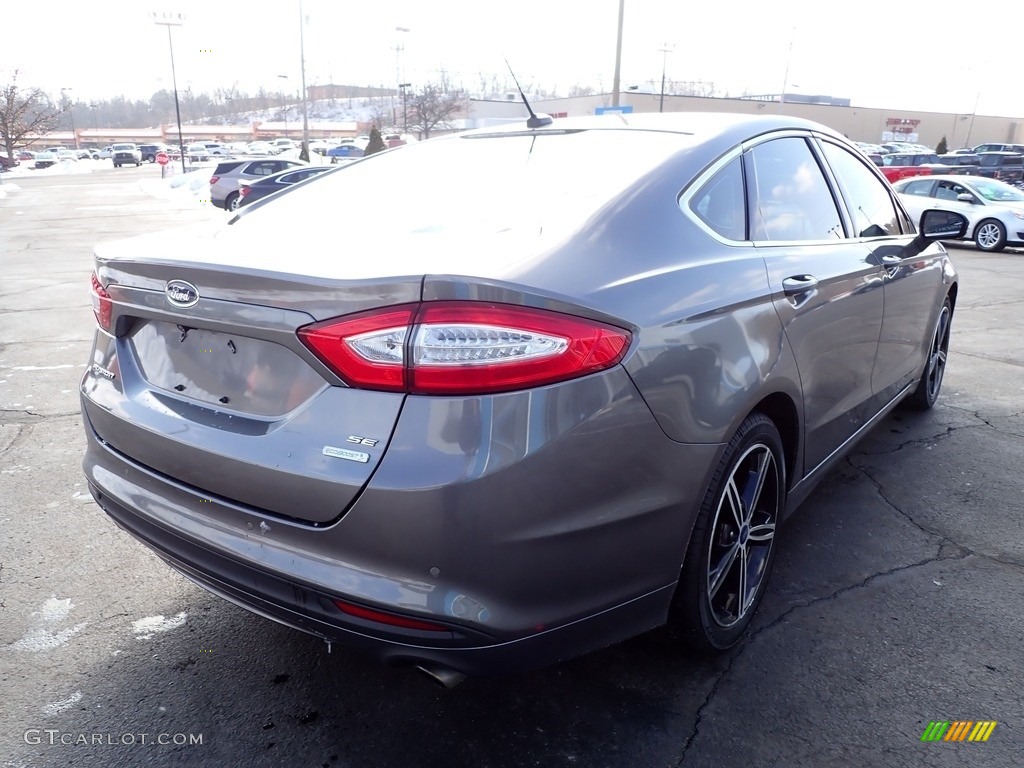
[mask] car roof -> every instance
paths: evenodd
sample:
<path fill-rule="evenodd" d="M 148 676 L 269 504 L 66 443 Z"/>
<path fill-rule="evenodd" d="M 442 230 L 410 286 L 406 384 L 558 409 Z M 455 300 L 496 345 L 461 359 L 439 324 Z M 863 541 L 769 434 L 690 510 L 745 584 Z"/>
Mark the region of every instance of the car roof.
<path fill-rule="evenodd" d="M 492 135 L 521 133 L 527 131 L 540 133 L 573 130 L 617 129 L 668 132 L 692 135 L 700 140 L 742 129 L 747 133 L 754 133 L 760 129 L 765 132 L 788 129 L 815 130 L 837 136 L 841 136 L 831 129 L 812 121 L 785 115 L 755 115 L 732 113 L 700 112 L 674 112 L 670 113 L 640 113 L 591 115 L 556 119 L 551 124 L 535 129 L 528 129 L 525 118 L 521 123 L 512 123 L 494 127 L 474 129 L 457 135 Z"/>

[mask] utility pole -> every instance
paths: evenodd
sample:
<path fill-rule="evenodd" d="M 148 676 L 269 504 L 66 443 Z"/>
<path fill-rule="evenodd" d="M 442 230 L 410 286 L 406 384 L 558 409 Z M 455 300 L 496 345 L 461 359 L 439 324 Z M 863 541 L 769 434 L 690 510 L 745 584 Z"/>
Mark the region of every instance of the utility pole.
<path fill-rule="evenodd" d="M 659 107 L 659 113 L 663 112 L 665 93 L 666 72 L 667 58 L 668 53 L 673 52 L 674 47 L 667 43 L 665 43 L 662 48 L 657 49 L 663 53 L 663 65 L 661 81 L 661 87 Z"/>
<path fill-rule="evenodd" d="M 619 95 L 620 83 L 621 58 L 623 31 L 624 11 L 624 6 L 625 0 L 619 0 L 616 51 L 613 83 L 612 106 L 618 108 L 620 101 Z"/>

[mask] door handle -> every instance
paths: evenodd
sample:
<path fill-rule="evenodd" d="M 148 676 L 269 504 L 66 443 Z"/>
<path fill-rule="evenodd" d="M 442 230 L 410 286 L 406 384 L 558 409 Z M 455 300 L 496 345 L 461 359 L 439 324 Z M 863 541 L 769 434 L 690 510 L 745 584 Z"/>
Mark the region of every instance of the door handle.
<path fill-rule="evenodd" d="M 786 296 L 795 296 L 806 293 L 815 288 L 818 282 L 816 278 L 807 274 L 788 277 L 782 281 L 783 291 Z"/>
<path fill-rule="evenodd" d="M 882 264 L 886 266 L 898 266 L 902 261 L 901 257 L 894 255 L 886 255 L 881 258 Z"/>

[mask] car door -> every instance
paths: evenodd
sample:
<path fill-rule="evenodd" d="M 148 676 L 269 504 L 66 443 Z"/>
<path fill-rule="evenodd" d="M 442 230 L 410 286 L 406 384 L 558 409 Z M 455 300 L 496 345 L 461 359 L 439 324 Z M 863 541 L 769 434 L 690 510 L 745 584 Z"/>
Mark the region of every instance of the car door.
<path fill-rule="evenodd" d="M 872 411 L 879 412 L 909 384 L 918 378 L 923 367 L 932 328 L 941 305 L 940 295 L 945 289 L 945 250 L 940 244 L 932 243 L 920 252 L 908 256 L 907 248 L 916 234 L 916 226 L 905 215 L 888 186 L 864 163 L 843 146 L 823 138 L 821 145 L 829 166 L 836 178 L 852 219 L 854 234 L 869 255 L 869 262 L 882 267 L 884 302 L 883 319 L 872 377 L 873 400 Z"/>
<path fill-rule="evenodd" d="M 867 422 L 872 396 L 871 377 L 883 315 L 882 270 L 859 241 L 848 238 L 839 204 L 807 135 L 795 134 L 761 141 L 744 152 L 751 238 L 764 259 L 776 309 L 797 362 L 803 394 L 805 475 L 817 467 Z"/>

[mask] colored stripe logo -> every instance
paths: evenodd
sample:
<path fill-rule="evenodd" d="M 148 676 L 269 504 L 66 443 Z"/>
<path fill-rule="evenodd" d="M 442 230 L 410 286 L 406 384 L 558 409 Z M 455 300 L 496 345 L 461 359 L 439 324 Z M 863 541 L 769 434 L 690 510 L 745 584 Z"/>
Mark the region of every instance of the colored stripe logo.
<path fill-rule="evenodd" d="M 965 741 L 976 742 L 984 742 L 988 740 L 997 725 L 997 721 L 931 721 L 920 738 L 921 742 L 933 742 L 942 741 L 961 742 Z"/>

